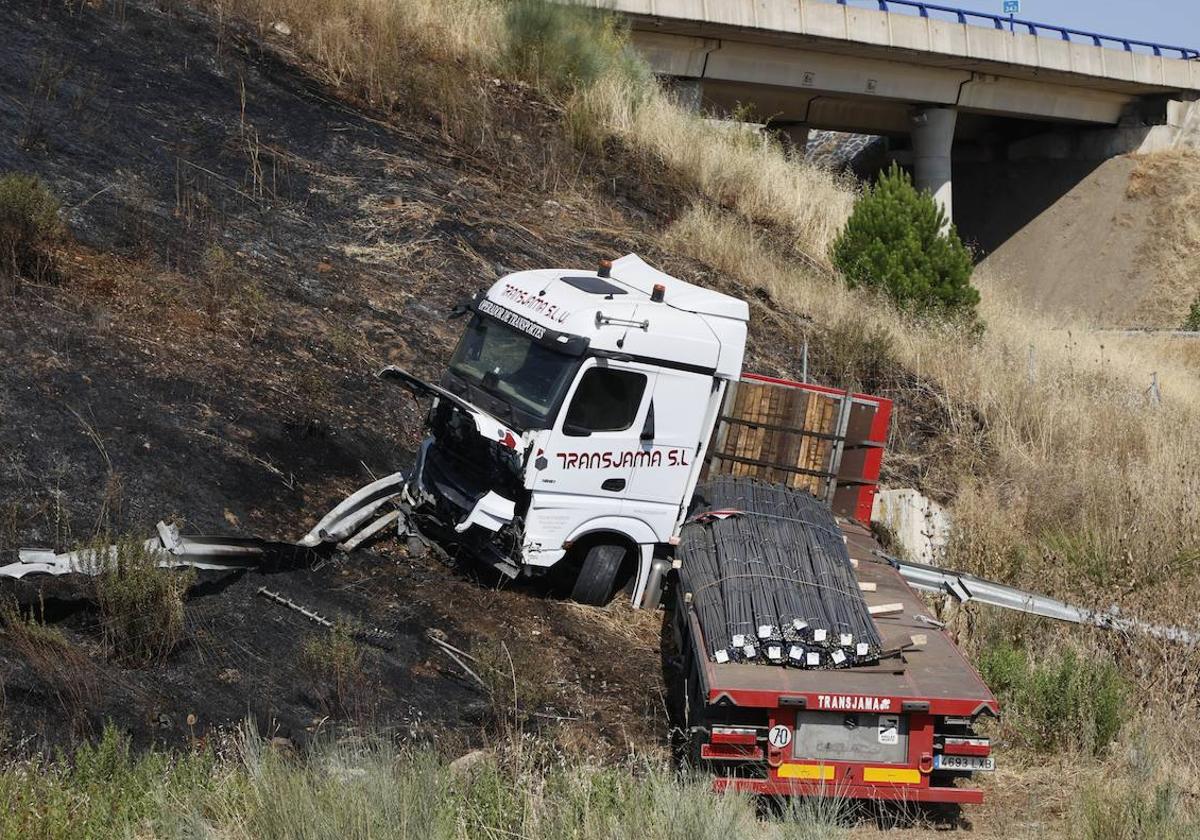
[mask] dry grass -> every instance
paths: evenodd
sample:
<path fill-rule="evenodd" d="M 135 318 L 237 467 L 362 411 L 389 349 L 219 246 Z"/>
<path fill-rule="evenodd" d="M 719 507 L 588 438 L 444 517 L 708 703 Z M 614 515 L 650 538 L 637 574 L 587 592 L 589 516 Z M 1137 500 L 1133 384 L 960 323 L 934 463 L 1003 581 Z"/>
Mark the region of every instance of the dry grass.
<path fill-rule="evenodd" d="M 480 72 L 499 64 L 503 34 L 502 5 L 495 0 L 311 0 L 299 4 L 288 0 L 199 0 L 223 20 L 233 16 L 254 23 L 262 34 L 283 42 L 287 48 L 296 50 L 324 83 L 379 110 L 430 111 L 462 141 L 486 124 L 484 83 Z"/>
<path fill-rule="evenodd" d="M 467 121 L 487 121 L 479 103 L 485 83 L 478 75 L 514 72 L 506 46 L 505 3 L 495 0 L 324 0 L 302 4 L 279 0 L 208 0 L 215 9 L 250 19 L 265 33 L 273 32 L 274 23 L 285 22 L 295 43 L 327 84 L 389 110 L 417 103 L 444 116 L 460 137 L 477 138 L 491 133 L 487 125 L 463 125 Z M 821 265 L 828 265 L 826 250 L 849 214 L 855 194 L 849 182 L 821 169 L 795 164 L 776 141 L 758 132 L 738 131 L 680 108 L 632 62 L 614 61 L 593 84 L 564 92 L 559 84 L 548 84 L 543 93 L 560 101 L 570 133 L 580 143 L 597 146 L 614 139 L 653 159 L 702 196 L 749 219 L 779 227 L 791 235 L 794 247 Z M 530 82 L 543 83 L 547 74 L 533 70 Z M 612 38 L 611 27 L 600 26 L 604 41 Z"/>
<path fill-rule="evenodd" d="M 849 216 L 856 194 L 848 180 L 789 158 L 780 144 L 761 132 L 733 130 L 724 124 L 684 110 L 659 88 L 644 89 L 628 79 L 611 74 L 589 89 L 579 93 L 569 107 L 572 124 L 611 134 L 641 153 L 652 156 L 703 197 L 745 219 L 787 231 L 794 249 L 821 266 L 828 266 L 827 250 Z"/>
<path fill-rule="evenodd" d="M 1137 166 L 1130 179 L 1128 194 L 1130 198 L 1152 201 L 1151 232 L 1139 256 L 1154 268 L 1155 280 L 1152 288 L 1135 313 L 1135 323 L 1176 329 L 1182 323 L 1192 302 L 1200 291 L 1200 216 L 1195 212 L 1200 203 L 1200 151 L 1179 150 L 1137 156 Z"/>
<path fill-rule="evenodd" d="M 1085 840 L 1182 840 L 1196 837 L 1200 831 L 1200 818 L 1196 806 L 1196 757 L 1190 737 L 1178 737 L 1176 720 L 1145 718 L 1133 727 L 1109 761 L 1081 784 L 1071 809 L 1068 836 Z"/>
<path fill-rule="evenodd" d="M 1200 555 L 1197 491 L 1200 487 L 1200 386 L 1173 345 L 1066 330 L 1020 308 L 985 281 L 980 312 L 988 326 L 982 337 L 963 327 L 910 319 L 875 297 L 852 291 L 801 267 L 767 237 L 733 215 L 699 207 L 678 220 L 663 236 L 666 247 L 691 254 L 750 289 L 767 289 L 779 310 L 802 314 L 828 329 L 854 323 L 892 336 L 892 354 L 907 375 L 937 384 L 948 418 L 944 436 L 963 439 L 955 469 L 929 471 L 933 494 L 952 499 L 960 525 L 951 558 L 952 563 L 1035 586 L 1165 610 L 1168 595 L 1182 618 L 1189 598 L 1178 596 L 1179 572 L 1189 572 Z M 1155 372 L 1162 389 L 1162 403 L 1154 406 L 1146 393 Z"/>
<path fill-rule="evenodd" d="M 85 653 L 69 641 L 60 630 L 47 624 L 35 614 L 25 615 L 14 601 L 0 599 L 0 640 L 5 648 L 25 662 L 40 682 L 45 693 L 56 702 L 77 726 L 84 723 L 84 716 L 95 700 L 98 690 L 96 673 Z"/>

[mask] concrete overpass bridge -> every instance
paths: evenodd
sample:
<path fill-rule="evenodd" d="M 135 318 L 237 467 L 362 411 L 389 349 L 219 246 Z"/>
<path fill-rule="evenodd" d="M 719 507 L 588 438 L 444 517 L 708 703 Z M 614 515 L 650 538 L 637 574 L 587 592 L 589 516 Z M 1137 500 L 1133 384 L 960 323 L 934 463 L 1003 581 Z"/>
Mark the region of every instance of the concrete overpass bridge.
<path fill-rule="evenodd" d="M 978 164 L 1041 160 L 1069 161 L 1066 172 L 1086 171 L 1112 155 L 1200 141 L 1200 50 L 1145 42 L 906 0 L 649 0 L 582 0 L 583 4 L 614 11 L 630 19 L 634 43 L 658 75 L 672 79 L 683 98 L 716 112 L 747 108 L 799 145 L 813 128 L 888 136 L 898 159 L 913 167 L 916 182 L 952 211 L 952 168 L 978 169 Z"/>

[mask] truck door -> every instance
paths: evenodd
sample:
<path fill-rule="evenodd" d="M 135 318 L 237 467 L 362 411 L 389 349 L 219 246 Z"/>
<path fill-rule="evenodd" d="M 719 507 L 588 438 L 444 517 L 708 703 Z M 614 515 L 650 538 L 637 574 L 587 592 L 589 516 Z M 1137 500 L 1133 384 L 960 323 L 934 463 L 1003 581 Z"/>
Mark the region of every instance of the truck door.
<path fill-rule="evenodd" d="M 640 458 L 635 466 L 626 497 L 625 513 L 647 522 L 664 543 L 673 532 L 684 494 L 687 490 L 702 439 L 708 435 L 710 403 L 713 398 L 714 378 L 710 375 L 660 367 L 657 373 L 639 442 L 640 448 L 649 456 Z"/>
<path fill-rule="evenodd" d="M 535 455 L 535 469 L 530 487 L 533 493 L 526 529 L 527 539 L 545 551 L 555 550 L 581 524 L 596 517 L 619 515 L 629 486 L 642 448 L 640 442 L 658 369 L 635 363 L 596 358 L 585 362 L 574 382 L 551 431 Z"/>

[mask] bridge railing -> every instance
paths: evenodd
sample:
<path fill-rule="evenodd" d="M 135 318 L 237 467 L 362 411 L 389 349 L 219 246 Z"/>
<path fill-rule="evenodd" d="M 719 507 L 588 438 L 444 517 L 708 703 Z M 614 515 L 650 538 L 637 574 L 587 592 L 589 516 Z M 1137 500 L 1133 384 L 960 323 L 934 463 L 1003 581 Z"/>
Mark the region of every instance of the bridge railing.
<path fill-rule="evenodd" d="M 1178 57 L 1187 60 L 1200 60 L 1200 50 L 1186 47 L 1174 46 L 1079 30 L 1012 17 L 939 5 L 911 0 L 855 0 L 887 12 L 896 7 L 915 10 L 920 17 L 929 18 L 933 12 L 938 17 L 943 15 L 954 18 L 962 25 L 983 23 L 999 30 L 1020 28 L 1035 36 L 1057 35 L 1064 41 L 1073 42 L 1077 39 L 1087 41 L 1098 47 L 1118 45 L 1128 52 L 1147 51 L 1156 56 Z M 852 0 L 835 0 L 839 5 L 849 5 Z"/>

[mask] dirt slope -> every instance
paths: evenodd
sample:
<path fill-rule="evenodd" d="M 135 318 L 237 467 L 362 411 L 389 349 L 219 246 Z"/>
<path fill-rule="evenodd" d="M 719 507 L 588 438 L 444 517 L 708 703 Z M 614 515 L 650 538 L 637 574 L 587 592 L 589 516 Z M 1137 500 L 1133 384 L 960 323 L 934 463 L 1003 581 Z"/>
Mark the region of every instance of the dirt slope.
<path fill-rule="evenodd" d="M 991 253 L 981 264 L 981 277 L 1063 321 L 1077 317 L 1096 326 L 1177 328 L 1200 286 L 1200 274 L 1187 266 L 1198 234 L 1186 208 L 1195 201 L 1200 165 L 1195 157 L 1181 152 L 1142 156 L 1122 156 L 1105 161 L 1067 193 Z"/>
<path fill-rule="evenodd" d="M 1154 276 L 1139 254 L 1150 227 L 1150 206 L 1128 199 L 1127 190 L 1136 162 L 1132 157 L 1118 157 L 1105 162 L 1049 208 L 991 253 L 980 268 L 1001 287 L 1009 289 L 1039 308 L 1068 317 L 1077 315 L 1106 324 L 1123 324 L 1130 318 L 1141 296 L 1149 292 Z"/>

